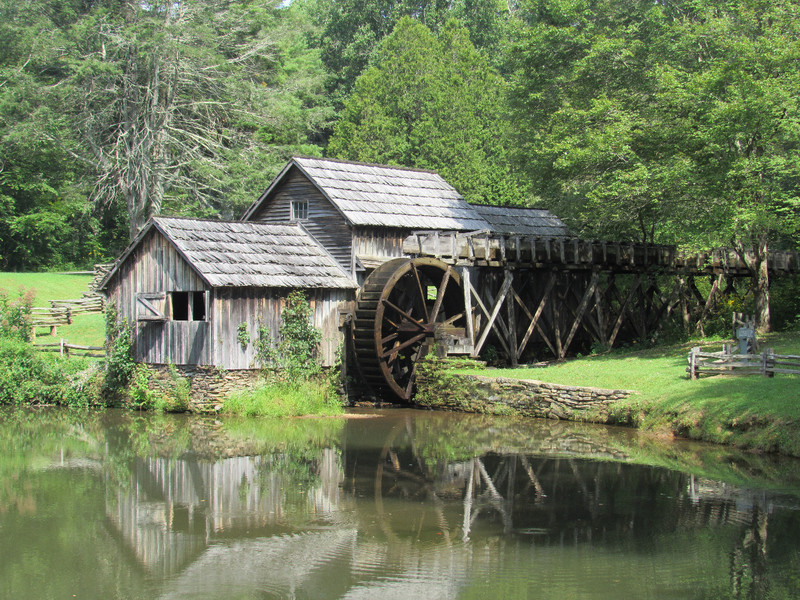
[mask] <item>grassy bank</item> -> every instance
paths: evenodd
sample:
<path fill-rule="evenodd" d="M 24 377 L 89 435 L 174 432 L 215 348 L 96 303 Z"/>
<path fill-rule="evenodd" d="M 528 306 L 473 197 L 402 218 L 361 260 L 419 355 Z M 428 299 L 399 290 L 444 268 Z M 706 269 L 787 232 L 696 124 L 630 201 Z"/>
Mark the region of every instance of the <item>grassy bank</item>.
<path fill-rule="evenodd" d="M 722 341 L 696 342 L 638 350 L 626 349 L 582 358 L 543 368 L 495 369 L 479 371 L 458 371 L 477 375 L 539 380 L 558 384 L 636 390 L 636 394 L 614 406 L 614 415 L 618 420 L 652 432 L 733 445 L 754 450 L 783 453 L 800 457 L 800 376 L 777 375 L 773 378 L 740 375 L 707 377 L 692 381 L 686 378 L 687 355 L 691 346 L 700 344 L 715 350 L 720 350 Z M 762 345 L 774 348 L 777 353 L 800 354 L 800 331 L 769 335 Z"/>
<path fill-rule="evenodd" d="M 311 415 L 336 415 L 344 412 L 343 404 L 329 381 L 321 378 L 294 382 L 265 380 L 255 387 L 231 394 L 223 403 L 222 412 L 226 414 L 245 416 L 270 417 L 278 418 Z"/>

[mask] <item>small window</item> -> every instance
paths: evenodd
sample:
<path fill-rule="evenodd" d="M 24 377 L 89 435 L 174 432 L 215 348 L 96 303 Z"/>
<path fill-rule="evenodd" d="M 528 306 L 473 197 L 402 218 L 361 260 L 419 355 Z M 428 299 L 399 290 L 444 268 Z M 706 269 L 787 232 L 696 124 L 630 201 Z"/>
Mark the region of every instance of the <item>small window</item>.
<path fill-rule="evenodd" d="M 201 290 L 196 292 L 170 292 L 171 318 L 174 321 L 206 321 L 206 293 Z"/>
<path fill-rule="evenodd" d="M 292 201 L 291 205 L 292 217 L 293 220 L 304 220 L 308 219 L 308 202 L 304 200 Z"/>

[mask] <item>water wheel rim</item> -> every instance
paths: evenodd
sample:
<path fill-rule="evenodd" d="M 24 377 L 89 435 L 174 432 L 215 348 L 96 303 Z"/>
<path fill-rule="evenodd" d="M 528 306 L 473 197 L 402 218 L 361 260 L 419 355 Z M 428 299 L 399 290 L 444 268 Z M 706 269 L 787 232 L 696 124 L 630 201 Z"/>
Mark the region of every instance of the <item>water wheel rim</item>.
<path fill-rule="evenodd" d="M 433 258 L 417 258 L 394 261 L 390 268 L 395 269 L 382 288 L 375 313 L 373 332 L 373 344 L 380 373 L 388 388 L 401 399 L 408 401 L 413 395 L 418 362 L 433 337 L 438 317 L 445 305 L 445 296 L 453 286 L 460 290 L 461 278 L 452 266 Z M 416 307 L 409 307 L 407 303 L 395 302 L 398 290 L 403 291 L 412 289 L 410 299 L 418 301 Z M 437 292 L 432 308 L 428 309 L 427 286 L 423 284 L 423 278 L 426 282 L 433 282 Z M 408 308 L 416 308 L 415 314 Z M 407 278 L 407 286 L 402 285 Z"/>

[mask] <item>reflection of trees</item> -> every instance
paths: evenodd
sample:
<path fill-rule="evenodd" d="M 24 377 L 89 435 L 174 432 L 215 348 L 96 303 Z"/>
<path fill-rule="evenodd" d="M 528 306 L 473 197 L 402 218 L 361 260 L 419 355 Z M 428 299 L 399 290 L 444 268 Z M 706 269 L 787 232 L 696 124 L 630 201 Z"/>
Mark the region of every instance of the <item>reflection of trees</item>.
<path fill-rule="evenodd" d="M 767 572 L 767 530 L 768 516 L 766 512 L 758 506 L 753 506 L 750 523 L 743 536 L 740 543 L 731 553 L 731 587 L 732 597 L 739 599 L 758 599 L 766 597 L 768 589 L 766 576 Z"/>

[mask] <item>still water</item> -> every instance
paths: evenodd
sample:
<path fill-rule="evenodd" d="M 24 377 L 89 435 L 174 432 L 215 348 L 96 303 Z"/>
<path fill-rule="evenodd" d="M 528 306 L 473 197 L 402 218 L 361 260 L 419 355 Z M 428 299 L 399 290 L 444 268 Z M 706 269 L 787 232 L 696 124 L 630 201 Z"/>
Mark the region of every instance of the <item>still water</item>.
<path fill-rule="evenodd" d="M 800 598 L 800 461 L 749 455 L 712 446 L 658 441 L 623 429 L 402 410 L 352 413 L 344 418 L 267 421 L 142 414 L 114 411 L 79 414 L 62 411 L 0 411 L 0 596 L 4 598 L 432 598 L 617 598 Z"/>

